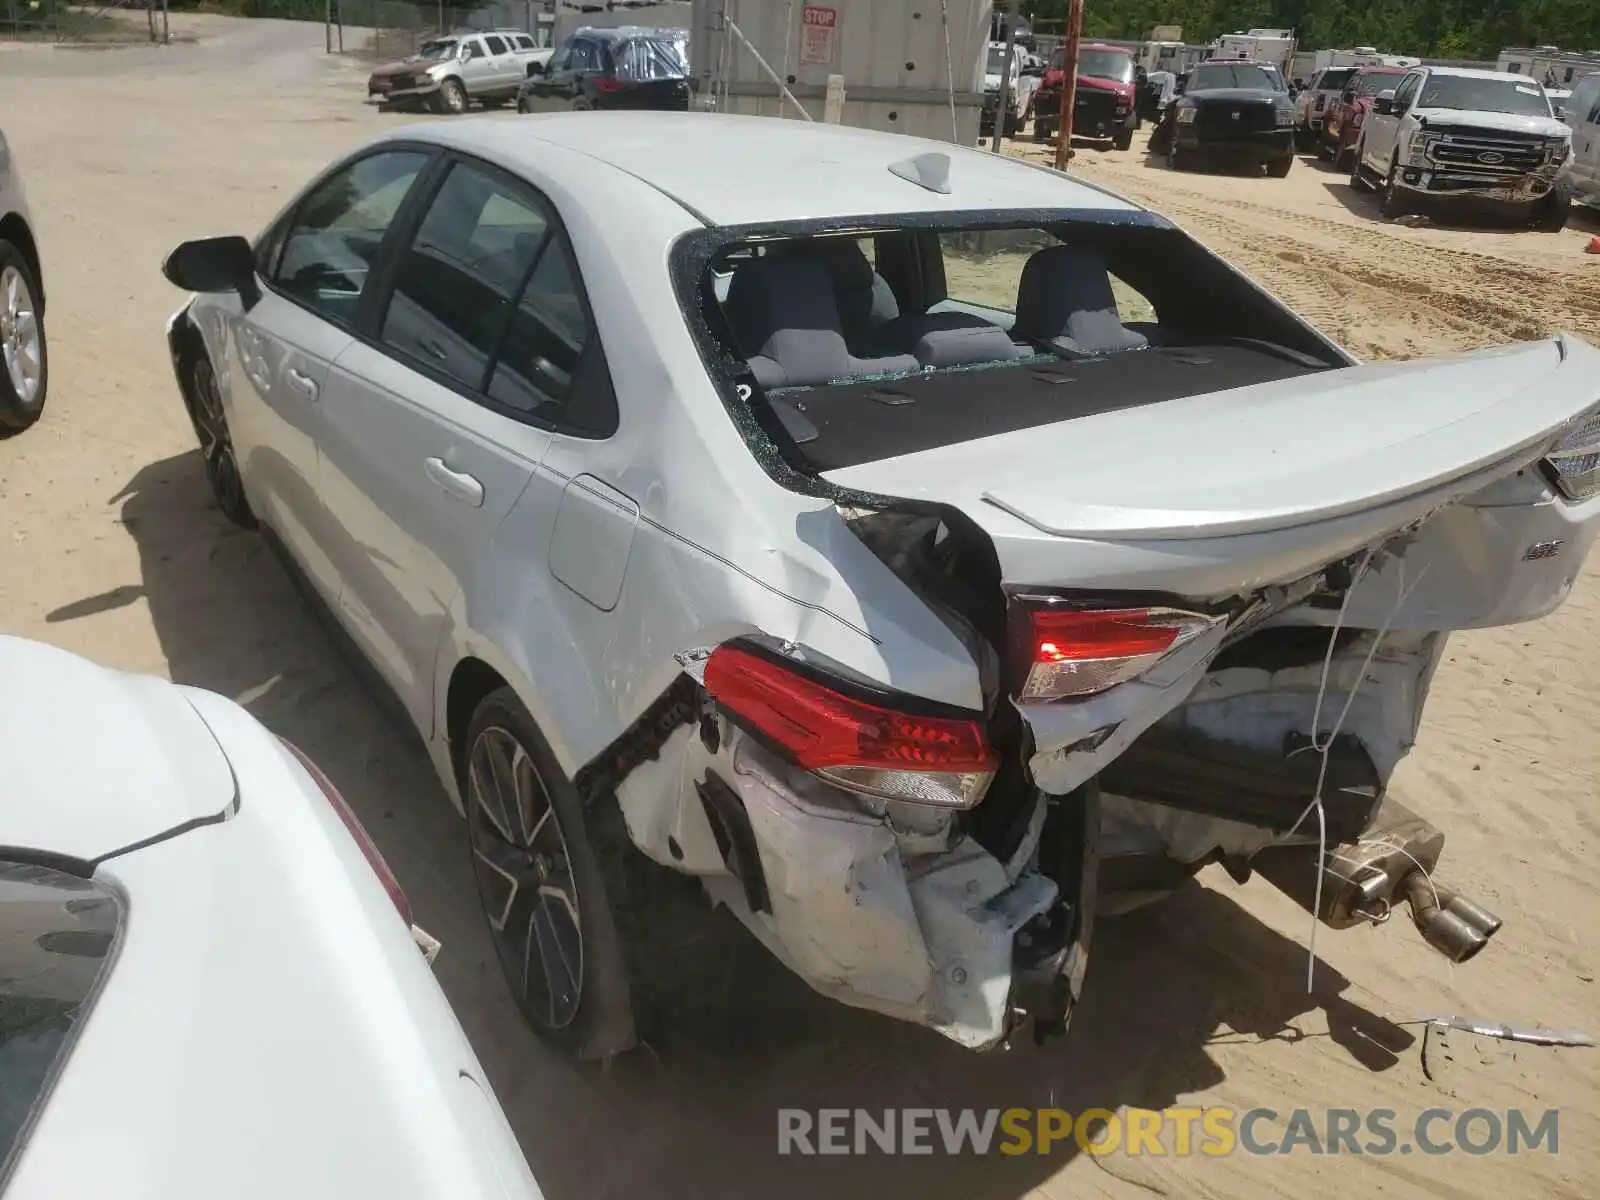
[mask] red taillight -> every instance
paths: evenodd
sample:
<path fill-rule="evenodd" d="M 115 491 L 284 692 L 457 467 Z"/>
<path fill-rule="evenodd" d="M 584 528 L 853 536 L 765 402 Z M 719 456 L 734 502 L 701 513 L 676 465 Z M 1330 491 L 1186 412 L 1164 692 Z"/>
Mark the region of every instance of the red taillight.
<path fill-rule="evenodd" d="M 409 902 L 388 865 L 357 817 L 332 783 L 315 763 L 297 747 L 285 739 L 279 739 L 316 783 L 357 844 L 366 860 L 408 926 L 413 923 Z"/>
<path fill-rule="evenodd" d="M 594 85 L 597 92 L 604 93 L 612 93 L 626 90 L 629 84 L 612 76 L 599 75 L 594 78 Z"/>
<path fill-rule="evenodd" d="M 1138 677 L 1176 648 L 1214 625 L 1219 618 L 1168 608 L 1087 609 L 1060 607 L 1023 608 L 1013 619 L 1026 618 L 1026 661 L 1018 701 L 1031 702 L 1086 696 Z"/>
<path fill-rule="evenodd" d="M 912 705 L 896 709 L 855 697 L 808 672 L 732 642 L 714 650 L 705 664 L 704 685 L 711 696 L 740 722 L 775 745 L 800 766 L 854 791 L 883 798 L 967 808 L 983 796 L 997 763 L 980 720 L 974 717 L 919 714 Z"/>

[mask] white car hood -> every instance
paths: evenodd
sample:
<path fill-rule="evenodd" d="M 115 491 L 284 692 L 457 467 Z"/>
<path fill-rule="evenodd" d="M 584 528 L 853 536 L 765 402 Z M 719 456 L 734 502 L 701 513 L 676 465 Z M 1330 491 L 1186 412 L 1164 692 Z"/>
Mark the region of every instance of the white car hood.
<path fill-rule="evenodd" d="M 235 802 L 236 790 L 233 772 L 210 730 L 176 686 L 162 680 L 109 670 L 58 648 L 19 638 L 0 635 L 0 774 L 6 792 L 0 806 L 0 845 L 92 862 L 188 825 L 225 815 Z"/>
<path fill-rule="evenodd" d="M 1570 128 L 1563 122 L 1552 117 L 1543 117 L 1485 111 L 1469 111 L 1453 109 L 1417 108 L 1414 114 L 1431 129 L 1448 130 L 1455 127 L 1477 128 L 1550 137 L 1570 135 Z"/>

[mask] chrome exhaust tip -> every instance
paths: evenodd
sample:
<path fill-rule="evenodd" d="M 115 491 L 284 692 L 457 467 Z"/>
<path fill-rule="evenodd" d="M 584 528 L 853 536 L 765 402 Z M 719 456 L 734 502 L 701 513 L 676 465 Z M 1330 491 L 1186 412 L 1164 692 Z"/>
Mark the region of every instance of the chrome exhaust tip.
<path fill-rule="evenodd" d="M 1452 962 L 1463 963 L 1480 953 L 1503 924 L 1502 920 L 1476 903 L 1435 884 L 1422 871 L 1414 871 L 1405 878 L 1401 887 L 1411 910 L 1414 925 L 1425 942 Z"/>

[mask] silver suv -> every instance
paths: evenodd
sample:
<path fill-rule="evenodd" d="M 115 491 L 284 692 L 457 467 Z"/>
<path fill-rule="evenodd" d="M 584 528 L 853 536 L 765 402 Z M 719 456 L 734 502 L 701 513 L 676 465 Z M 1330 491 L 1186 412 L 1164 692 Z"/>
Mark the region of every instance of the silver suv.
<path fill-rule="evenodd" d="M 378 67 L 369 77 L 368 102 L 392 106 L 424 105 L 443 113 L 464 113 L 472 100 L 491 107 L 513 101 L 532 64 L 547 61 L 551 50 L 539 46 L 531 34 L 518 30 L 495 30 L 479 33 L 463 33 L 438 38 L 423 44 L 413 56 Z"/>

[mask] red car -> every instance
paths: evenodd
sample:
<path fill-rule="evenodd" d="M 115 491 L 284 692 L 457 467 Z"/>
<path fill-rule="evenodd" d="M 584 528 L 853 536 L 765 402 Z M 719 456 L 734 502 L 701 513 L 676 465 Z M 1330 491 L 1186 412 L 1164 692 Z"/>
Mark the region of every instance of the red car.
<path fill-rule="evenodd" d="M 1316 150 L 1317 158 L 1340 165 L 1352 150 L 1359 136 L 1362 125 L 1374 100 L 1382 91 L 1395 88 L 1410 69 L 1401 67 L 1364 67 L 1357 71 L 1347 82 L 1339 97 L 1332 102 L 1325 113 Z"/>
<path fill-rule="evenodd" d="M 1087 43 L 1080 46 L 1073 119 L 1074 138 L 1112 140 L 1119 151 L 1130 148 L 1134 132 L 1141 126 L 1135 102 L 1135 68 L 1131 51 L 1115 46 Z M 1060 119 L 1061 90 L 1064 82 L 1065 50 L 1057 49 L 1052 55 L 1044 77 L 1031 98 L 1035 140 L 1046 140 L 1056 134 Z"/>

